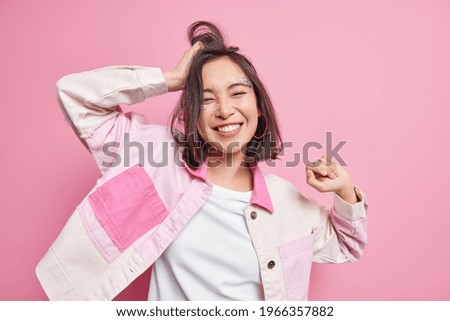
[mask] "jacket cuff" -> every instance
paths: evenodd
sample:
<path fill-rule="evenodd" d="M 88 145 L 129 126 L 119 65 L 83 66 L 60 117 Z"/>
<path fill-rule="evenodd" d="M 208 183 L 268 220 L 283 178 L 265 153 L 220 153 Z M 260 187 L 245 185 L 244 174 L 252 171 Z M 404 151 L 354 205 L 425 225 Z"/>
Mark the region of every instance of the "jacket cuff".
<path fill-rule="evenodd" d="M 358 199 L 358 202 L 354 204 L 351 204 L 345 201 L 338 195 L 334 193 L 333 201 L 333 205 L 336 212 L 344 217 L 349 220 L 353 221 L 357 220 L 366 216 L 365 206 L 367 206 L 366 196 L 354 185 L 354 189 Z"/>
<path fill-rule="evenodd" d="M 136 71 L 138 79 L 139 79 L 140 85 L 144 92 L 146 98 L 148 98 L 166 93 L 168 92 L 166 81 L 162 72 L 160 68 L 152 67 L 146 67 L 132 66 L 135 71 Z"/>

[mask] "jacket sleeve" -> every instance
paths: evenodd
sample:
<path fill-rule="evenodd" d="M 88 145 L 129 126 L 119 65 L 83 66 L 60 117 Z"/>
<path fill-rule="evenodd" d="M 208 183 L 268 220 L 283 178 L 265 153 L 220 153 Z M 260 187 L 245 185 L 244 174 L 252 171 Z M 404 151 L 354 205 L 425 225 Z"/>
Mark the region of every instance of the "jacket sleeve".
<path fill-rule="evenodd" d="M 100 167 L 102 160 L 102 146 L 107 142 L 119 139 L 119 131 L 125 131 L 129 125 L 130 117 L 125 117 L 119 105 L 124 104 L 130 105 L 141 102 L 148 98 L 168 92 L 164 76 L 159 68 L 135 66 L 111 66 L 88 71 L 66 75 L 56 82 L 56 92 L 59 104 L 65 116 L 66 120 L 71 126 L 80 140 L 93 155 Z"/>
<path fill-rule="evenodd" d="M 313 262 L 324 263 L 340 263 L 348 261 L 353 262 L 358 261 L 362 254 L 367 242 L 367 218 L 368 204 L 365 195 L 355 186 L 355 191 L 359 201 L 354 204 L 350 204 L 343 200 L 335 192 L 333 195 L 333 206 L 330 210 L 326 206 L 316 205 L 320 208 L 320 213 L 317 226 L 315 230 L 315 239 L 313 257 Z"/>

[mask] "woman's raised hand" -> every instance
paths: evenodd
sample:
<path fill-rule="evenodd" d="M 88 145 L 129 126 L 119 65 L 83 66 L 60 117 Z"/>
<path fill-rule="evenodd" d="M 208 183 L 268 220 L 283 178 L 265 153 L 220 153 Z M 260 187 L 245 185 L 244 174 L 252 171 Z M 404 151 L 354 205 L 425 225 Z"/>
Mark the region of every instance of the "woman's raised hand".
<path fill-rule="evenodd" d="M 358 202 L 358 200 L 348 173 L 345 169 L 335 162 L 328 159 L 324 156 L 307 167 L 306 168 L 307 184 L 311 186 L 320 192 L 334 192 L 340 196 L 344 200 L 352 204 Z"/>
<path fill-rule="evenodd" d="M 185 52 L 180 60 L 176 66 L 176 67 L 171 70 L 163 72 L 167 85 L 169 92 L 177 91 L 183 89 L 185 81 L 187 77 L 189 69 L 191 65 L 193 58 L 199 50 L 205 47 L 202 42 L 198 41 L 193 45 Z"/>

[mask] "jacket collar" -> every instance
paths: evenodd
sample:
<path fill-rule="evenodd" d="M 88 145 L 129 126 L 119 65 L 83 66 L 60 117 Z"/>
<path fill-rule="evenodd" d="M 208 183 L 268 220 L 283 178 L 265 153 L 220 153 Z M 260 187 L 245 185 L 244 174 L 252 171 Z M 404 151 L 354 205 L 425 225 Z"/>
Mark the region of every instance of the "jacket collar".
<path fill-rule="evenodd" d="M 273 214 L 273 206 L 271 201 L 270 196 L 263 173 L 258 165 L 251 167 L 253 179 L 253 192 L 250 201 L 251 205 L 257 205 L 264 208 L 272 214 Z M 192 169 L 183 161 L 185 167 L 190 174 L 206 182 L 207 182 L 207 165 L 208 159 L 206 158 L 202 165 L 196 170 Z"/>

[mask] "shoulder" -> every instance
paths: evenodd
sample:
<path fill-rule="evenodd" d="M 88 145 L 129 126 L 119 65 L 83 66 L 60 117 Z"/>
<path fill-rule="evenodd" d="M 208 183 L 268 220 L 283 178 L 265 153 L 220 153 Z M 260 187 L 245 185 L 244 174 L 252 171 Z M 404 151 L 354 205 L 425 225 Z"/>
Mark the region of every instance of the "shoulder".
<path fill-rule="evenodd" d="M 128 120 L 130 122 L 128 130 L 125 130 L 134 136 L 136 140 L 149 141 L 174 141 L 174 139 L 169 126 L 151 123 L 149 123 L 146 116 L 142 114 L 134 112 L 128 112 L 120 115 L 124 120 Z"/>
<path fill-rule="evenodd" d="M 288 180 L 270 172 L 262 171 L 264 177 L 268 188 L 270 189 L 283 191 L 285 192 L 289 191 L 292 192 L 297 192 L 297 188 Z"/>
<path fill-rule="evenodd" d="M 306 212 L 311 213 L 317 213 L 321 211 L 321 206 L 314 200 L 303 195 L 292 182 L 275 174 L 267 172 L 263 172 L 264 177 L 270 194 L 271 199 L 275 202 L 283 204 L 283 208 L 287 204 L 296 206 L 300 206 L 300 208 Z"/>
<path fill-rule="evenodd" d="M 267 172 L 263 172 L 264 179 L 271 199 L 274 204 L 278 204 L 284 206 L 288 204 L 298 204 L 299 198 L 299 193 L 296 187 L 290 181 L 275 174 Z"/>

